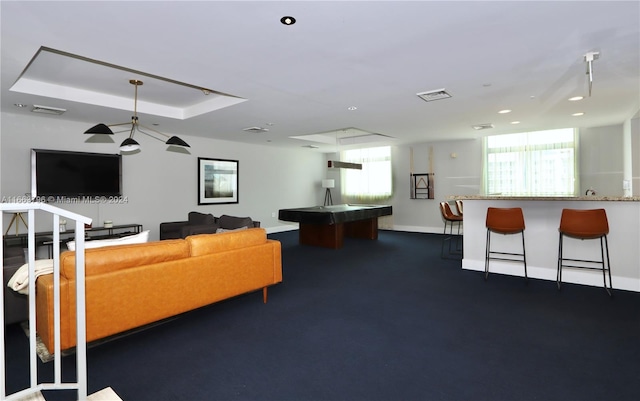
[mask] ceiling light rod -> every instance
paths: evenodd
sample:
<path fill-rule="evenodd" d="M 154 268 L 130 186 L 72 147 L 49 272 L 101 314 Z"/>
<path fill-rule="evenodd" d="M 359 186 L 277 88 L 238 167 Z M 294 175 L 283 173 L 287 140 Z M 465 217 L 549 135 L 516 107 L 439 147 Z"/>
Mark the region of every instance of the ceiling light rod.
<path fill-rule="evenodd" d="M 135 131 L 142 133 L 155 139 L 160 140 L 151 134 L 142 130 L 141 127 L 148 130 L 165 137 L 168 138 L 165 143 L 169 145 L 187 147 L 191 146 L 177 136 L 170 136 L 159 131 L 139 124 L 139 119 L 137 113 L 138 86 L 144 85 L 142 81 L 133 79 L 128 82 L 135 86 L 134 105 L 134 111 L 130 122 L 120 123 L 107 125 L 102 123 L 96 125 L 84 132 L 87 134 L 103 134 L 112 135 L 114 134 L 110 127 L 123 126 L 131 123 L 131 127 L 129 135 L 120 145 L 120 150 L 126 152 L 130 152 L 138 150 L 140 147 L 139 143 L 133 138 Z"/>
<path fill-rule="evenodd" d="M 586 73 L 589 76 L 588 81 L 589 95 L 590 97 L 592 92 L 593 76 L 593 70 L 592 63 L 593 61 L 598 59 L 601 53 L 597 52 L 589 52 L 584 55 L 584 60 L 587 64 L 587 68 Z"/>

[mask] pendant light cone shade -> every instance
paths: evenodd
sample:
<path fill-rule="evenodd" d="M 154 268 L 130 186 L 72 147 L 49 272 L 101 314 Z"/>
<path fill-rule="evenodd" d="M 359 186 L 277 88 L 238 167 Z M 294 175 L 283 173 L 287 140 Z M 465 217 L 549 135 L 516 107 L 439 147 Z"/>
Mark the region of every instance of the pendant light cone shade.
<path fill-rule="evenodd" d="M 121 143 L 120 148 L 120 150 L 124 152 L 129 152 L 141 149 L 139 143 L 132 138 L 127 138 Z"/>
<path fill-rule="evenodd" d="M 112 130 L 106 125 L 102 123 L 96 125 L 84 132 L 84 134 L 103 134 L 112 135 L 114 134 Z"/>
<path fill-rule="evenodd" d="M 167 145 L 181 146 L 184 147 L 189 147 L 191 146 L 177 136 L 171 136 L 166 142 Z"/>

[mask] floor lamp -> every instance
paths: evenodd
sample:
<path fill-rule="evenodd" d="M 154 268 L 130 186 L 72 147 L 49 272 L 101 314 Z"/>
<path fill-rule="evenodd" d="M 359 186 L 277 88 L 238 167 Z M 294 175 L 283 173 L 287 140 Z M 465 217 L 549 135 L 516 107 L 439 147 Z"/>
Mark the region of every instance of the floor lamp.
<path fill-rule="evenodd" d="M 331 205 L 333 205 L 333 203 L 330 189 L 335 187 L 335 180 L 333 179 L 325 179 L 323 180 L 322 181 L 322 187 L 326 189 L 325 193 L 324 206 Z"/>
<path fill-rule="evenodd" d="M 4 234 L 4 235 L 8 235 L 7 234 L 11 228 L 11 227 L 15 222 L 15 234 L 16 236 L 19 234 L 19 230 L 20 222 L 21 220 L 25 227 L 28 231 L 28 226 L 23 216 L 23 213 L 19 212 L 15 212 L 17 213 L 14 213 L 10 222 Z"/>

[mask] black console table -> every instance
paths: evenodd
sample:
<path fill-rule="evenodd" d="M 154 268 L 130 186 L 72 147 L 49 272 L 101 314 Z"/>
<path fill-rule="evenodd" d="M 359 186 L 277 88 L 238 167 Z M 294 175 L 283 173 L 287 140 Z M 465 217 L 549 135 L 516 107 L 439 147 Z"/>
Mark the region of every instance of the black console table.
<path fill-rule="evenodd" d="M 95 240 L 113 238 L 118 238 L 142 232 L 143 228 L 142 224 L 125 224 L 123 225 L 115 225 L 111 227 L 97 227 L 85 228 L 85 241 Z M 27 247 L 28 241 L 28 234 L 22 232 L 21 234 L 13 235 L 8 234 L 3 237 L 4 245 L 8 247 Z M 53 231 L 35 232 L 35 239 L 36 247 L 43 246 L 47 246 L 49 255 L 51 258 L 53 247 Z M 75 233 L 73 229 L 68 229 L 64 232 L 60 232 L 60 242 L 66 242 L 74 239 Z"/>

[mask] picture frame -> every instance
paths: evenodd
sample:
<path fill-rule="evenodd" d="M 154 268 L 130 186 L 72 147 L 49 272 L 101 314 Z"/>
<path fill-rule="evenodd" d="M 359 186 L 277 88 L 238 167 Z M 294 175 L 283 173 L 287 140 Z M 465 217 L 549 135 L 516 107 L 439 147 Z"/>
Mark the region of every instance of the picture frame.
<path fill-rule="evenodd" d="M 235 160 L 219 159 L 198 157 L 198 205 L 215 204 L 228 204 L 239 203 L 239 161 Z"/>

